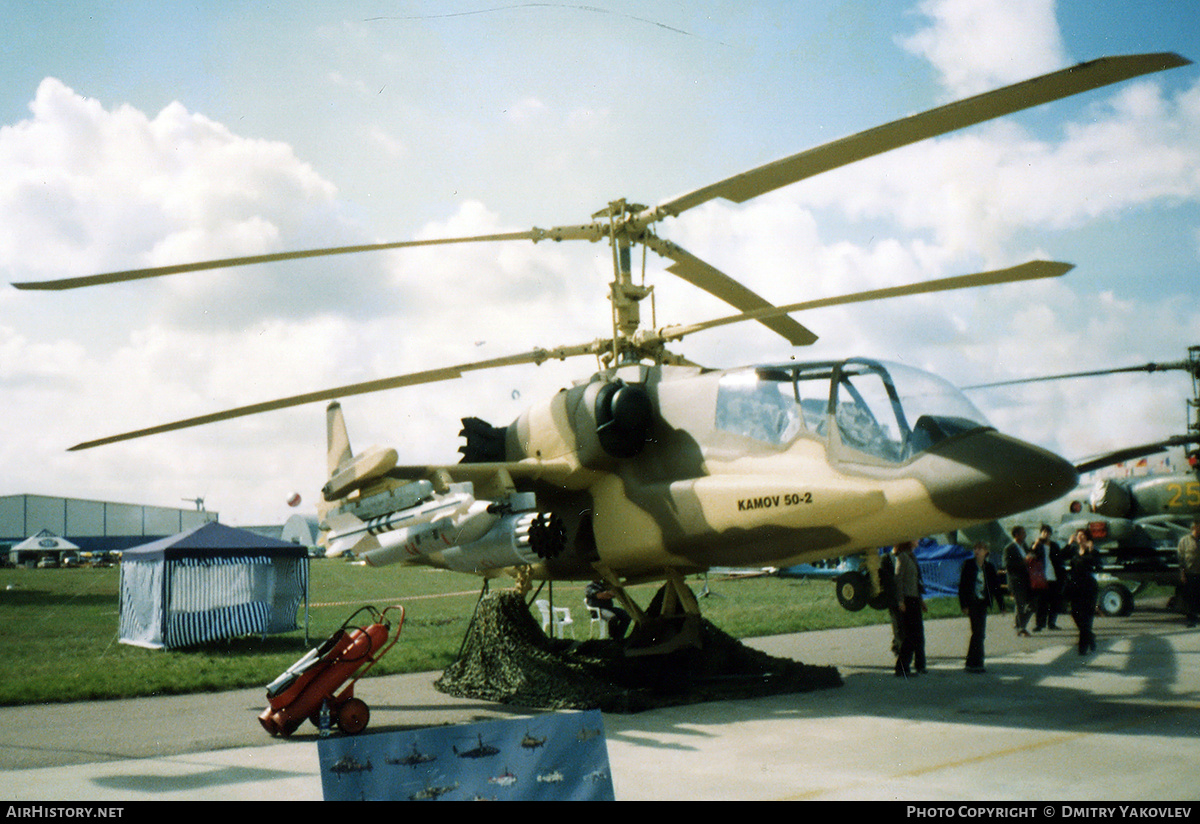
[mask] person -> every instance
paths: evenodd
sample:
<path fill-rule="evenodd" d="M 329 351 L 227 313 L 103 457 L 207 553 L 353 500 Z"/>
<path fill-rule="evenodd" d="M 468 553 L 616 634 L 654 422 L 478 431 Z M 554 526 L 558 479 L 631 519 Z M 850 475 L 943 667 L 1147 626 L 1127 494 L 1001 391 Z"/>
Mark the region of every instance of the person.
<path fill-rule="evenodd" d="M 902 633 L 901 614 L 897 604 L 896 591 L 895 564 L 893 555 L 888 551 L 887 553 L 881 553 L 879 575 L 881 592 L 887 604 L 892 626 L 892 633 L 891 652 L 895 655 L 899 655 Z"/>
<path fill-rule="evenodd" d="M 609 638 L 622 639 L 631 621 L 629 614 L 623 609 L 614 603 L 614 594 L 605 583 L 599 580 L 593 580 L 585 590 L 584 600 L 587 607 L 597 609 L 601 618 L 607 622 Z"/>
<path fill-rule="evenodd" d="M 1062 550 L 1050 537 L 1051 530 L 1047 524 L 1043 524 L 1038 531 L 1038 537 L 1029 551 L 1035 562 L 1040 564 L 1045 578 L 1045 586 L 1034 587 L 1037 620 L 1033 627 L 1033 632 L 1040 632 L 1044 629 L 1058 629 L 1058 616 L 1059 606 L 1062 600 L 1062 586 L 1066 576 L 1066 569 L 1063 565 Z"/>
<path fill-rule="evenodd" d="M 923 622 L 923 614 L 927 608 L 921 593 L 920 574 L 913 552 L 915 544 L 910 541 L 897 544 L 893 548 L 896 564 L 896 602 L 901 618 L 902 634 L 900 648 L 895 667 L 895 676 L 908 677 L 914 674 L 923 674 L 926 670 L 925 641 Z"/>
<path fill-rule="evenodd" d="M 1000 612 L 1004 612 L 1004 602 L 996 569 L 988 559 L 989 549 L 984 543 L 977 543 L 973 548 L 973 555 L 964 562 L 960 575 L 958 592 L 959 602 L 963 613 L 969 617 L 970 635 L 964 669 L 970 673 L 984 673 L 986 621 L 988 609 L 994 604 Z"/>
<path fill-rule="evenodd" d="M 1081 656 L 1095 650 L 1096 645 L 1093 627 L 1098 597 L 1099 586 L 1096 577 L 1100 570 L 1099 560 L 1089 534 L 1084 530 L 1078 530 L 1068 546 L 1068 555 L 1066 579 L 1066 588 L 1071 606 L 1071 615 L 1079 631 L 1078 651 Z"/>
<path fill-rule="evenodd" d="M 1032 612 L 1032 596 L 1027 558 L 1029 550 L 1026 544 L 1026 530 L 1021 526 L 1014 526 L 1011 532 L 1012 540 L 1005 549 L 1004 560 L 1008 587 L 1014 603 L 1014 626 L 1019 637 L 1030 637 L 1027 625 Z"/>
<path fill-rule="evenodd" d="M 1191 526 L 1190 532 L 1182 537 L 1177 548 L 1179 559 L 1180 579 L 1182 586 L 1182 598 L 1186 616 L 1186 626 L 1195 628 L 1200 610 L 1200 518 L 1195 518 Z"/>

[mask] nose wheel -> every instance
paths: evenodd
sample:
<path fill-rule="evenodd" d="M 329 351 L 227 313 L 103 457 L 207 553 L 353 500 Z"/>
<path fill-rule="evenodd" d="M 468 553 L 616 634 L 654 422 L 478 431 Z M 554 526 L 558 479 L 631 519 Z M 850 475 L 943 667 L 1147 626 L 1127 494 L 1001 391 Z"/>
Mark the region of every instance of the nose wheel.
<path fill-rule="evenodd" d="M 855 571 L 841 573 L 835 580 L 835 591 L 838 602 L 845 609 L 852 612 L 861 610 L 867 605 L 870 592 L 869 580 L 863 573 Z"/>

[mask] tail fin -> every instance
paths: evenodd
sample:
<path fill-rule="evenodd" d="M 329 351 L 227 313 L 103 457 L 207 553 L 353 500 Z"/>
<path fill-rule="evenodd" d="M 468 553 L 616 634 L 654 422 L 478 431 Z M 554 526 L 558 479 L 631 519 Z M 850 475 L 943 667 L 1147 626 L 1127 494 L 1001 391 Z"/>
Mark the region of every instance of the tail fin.
<path fill-rule="evenodd" d="M 322 495 L 326 503 L 337 501 L 381 478 L 396 465 L 398 458 L 396 449 L 372 447 L 355 456 L 351 448 L 340 404 L 333 402 L 327 408 L 327 460 L 329 472 L 329 479 L 322 489 Z"/>
<path fill-rule="evenodd" d="M 353 454 L 340 404 L 334 400 L 327 408 L 327 448 L 328 474 L 331 478 L 341 469 L 349 465 L 353 458 Z"/>
<path fill-rule="evenodd" d="M 343 467 L 349 464 L 354 458 L 340 404 L 336 400 L 327 406 L 327 451 L 328 473 L 331 478 Z M 317 544 L 329 550 L 327 517 L 334 504 L 328 501 L 322 493 L 317 500 L 318 517 L 322 527 Z"/>

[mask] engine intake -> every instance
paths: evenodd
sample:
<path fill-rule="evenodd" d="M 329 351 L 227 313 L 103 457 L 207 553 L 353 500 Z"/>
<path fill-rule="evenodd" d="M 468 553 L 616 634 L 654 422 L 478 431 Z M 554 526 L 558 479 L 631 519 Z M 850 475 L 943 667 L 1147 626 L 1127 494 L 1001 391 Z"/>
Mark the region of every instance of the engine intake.
<path fill-rule="evenodd" d="M 602 387 L 596 397 L 595 405 L 596 433 L 602 449 L 610 456 L 618 458 L 630 458 L 640 454 L 649 438 L 653 424 L 653 406 L 646 388 L 639 384 L 630 384 L 618 379 Z"/>

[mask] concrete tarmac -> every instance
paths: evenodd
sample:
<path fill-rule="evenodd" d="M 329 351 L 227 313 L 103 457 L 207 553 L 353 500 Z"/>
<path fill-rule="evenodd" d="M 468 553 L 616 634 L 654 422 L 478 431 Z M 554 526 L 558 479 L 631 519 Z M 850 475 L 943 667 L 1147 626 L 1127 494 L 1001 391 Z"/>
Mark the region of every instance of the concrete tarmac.
<path fill-rule="evenodd" d="M 990 616 L 986 674 L 963 672 L 968 623 L 962 617 L 926 623 L 929 673 L 907 680 L 893 676 L 889 625 L 756 638 L 751 644 L 774 655 L 839 667 L 845 686 L 813 693 L 675 707 L 627 715 L 606 714 L 603 721 L 617 800 L 728 800 L 1193 801 L 1200 797 L 1200 630 L 1189 629 L 1162 604 L 1148 602 L 1127 618 L 1097 618 L 1098 650 L 1078 656 L 1071 618 L 1027 640 L 1014 637 L 1011 614 Z M 0 765 L 6 777 L 0 795 L 8 801 L 113 803 L 153 800 L 322 800 L 315 730 L 308 724 L 287 740 L 269 738 L 256 721 L 266 702 L 262 688 L 215 694 L 0 709 Z M 366 734 L 531 715 L 534 710 L 448 697 L 431 686 L 440 672 L 364 678 L 355 689 L 373 713 Z"/>

